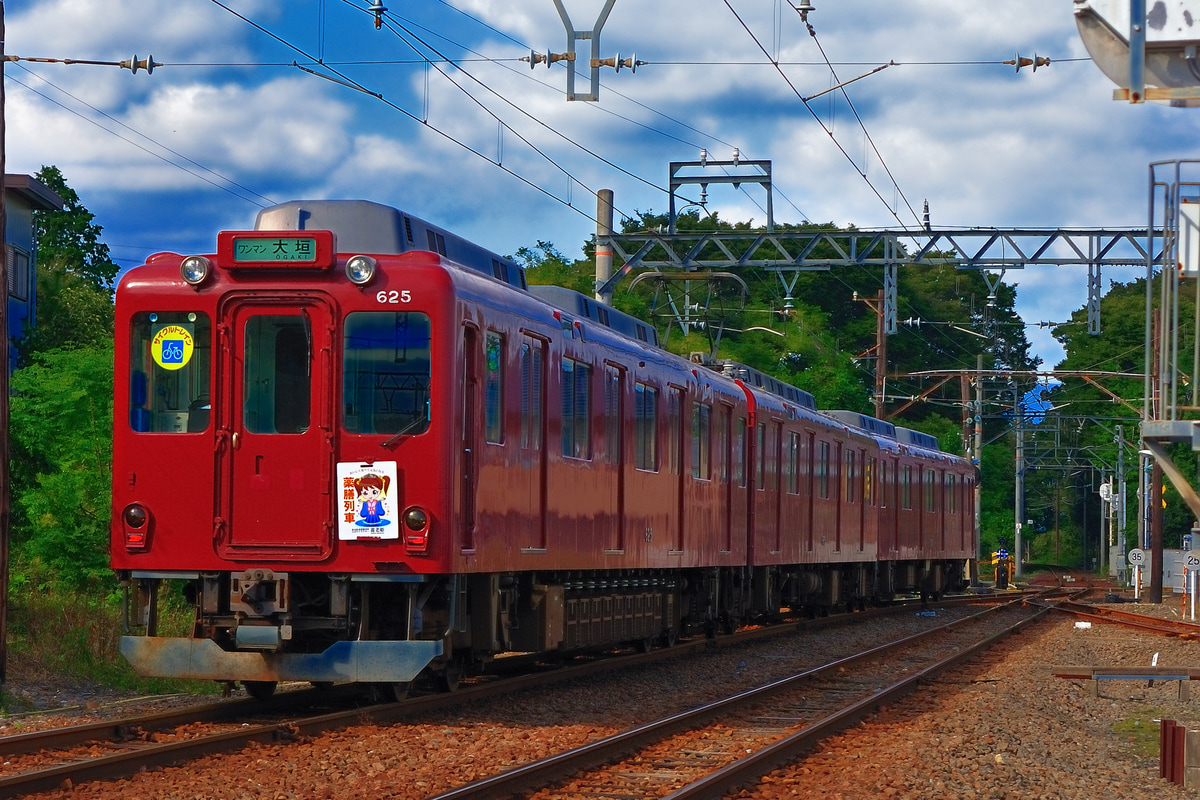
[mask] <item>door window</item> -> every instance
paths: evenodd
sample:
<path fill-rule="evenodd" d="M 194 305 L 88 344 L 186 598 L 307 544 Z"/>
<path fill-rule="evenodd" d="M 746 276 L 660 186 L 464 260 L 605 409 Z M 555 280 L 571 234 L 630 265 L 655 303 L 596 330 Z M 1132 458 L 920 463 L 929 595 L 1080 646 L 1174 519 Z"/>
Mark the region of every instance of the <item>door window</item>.
<path fill-rule="evenodd" d="M 306 315 L 256 315 L 247 320 L 244 333 L 244 377 L 243 424 L 247 432 L 259 434 L 293 434 L 308 431 L 311 414 L 311 326 Z"/>

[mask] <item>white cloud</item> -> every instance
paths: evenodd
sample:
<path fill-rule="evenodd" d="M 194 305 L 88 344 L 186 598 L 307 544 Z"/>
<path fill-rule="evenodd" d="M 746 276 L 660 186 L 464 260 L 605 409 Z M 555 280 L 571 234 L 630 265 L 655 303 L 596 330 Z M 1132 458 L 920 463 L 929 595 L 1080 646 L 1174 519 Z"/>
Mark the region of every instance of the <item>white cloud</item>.
<path fill-rule="evenodd" d="M 500 34 L 437 2 L 393 8 L 388 20 L 465 61 L 449 71 L 479 104 L 423 65 L 392 63 L 415 57 L 387 28 L 376 32 L 363 8 L 312 0 L 243 0 L 231 6 L 302 52 L 324 55 L 330 68 L 385 96 L 383 101 L 287 67 L 305 56 L 208 0 L 46 0 L 8 9 L 7 49 L 20 55 L 117 60 L 150 53 L 166 65 L 149 75 L 102 67 L 8 64 L 8 169 L 32 172 L 43 164 L 58 164 L 118 247 L 196 249 L 221 226 L 245 226 L 257 207 L 183 171 L 188 158 L 272 199 L 357 196 L 391 203 L 506 252 L 543 238 L 572 254 L 591 231 L 595 202 L 582 187 L 615 189 L 618 212 L 666 210 L 667 162 L 695 159 L 700 146 L 725 159 L 736 145 L 745 157 L 773 160 L 776 217 L 876 227 L 916 223 L 900 193 L 918 214 L 928 198 L 934 226 L 1139 226 L 1147 217 L 1147 163 L 1191 155 L 1199 112 L 1113 102 L 1111 85 L 1086 58 L 1066 0 L 922 0 L 892 5 L 862 0 L 819 3 L 809 18 L 815 39 L 787 3 L 618 0 L 601 34 L 603 56 L 632 55 L 649 62 L 635 73 L 602 70 L 601 103 L 566 102 L 564 67 L 531 69 L 516 59 L 529 51 L 565 50 L 566 34 L 551 1 L 450 0 Z M 1019 276 L 1020 310 L 1034 318 L 1062 320 L 1086 299 L 1086 277 L 1062 268 L 1030 267 Z M 832 84 L 821 49 L 845 82 L 893 59 L 898 64 L 846 86 L 878 156 L 839 92 L 805 104 L 796 96 L 816 94 Z M 748 195 L 712 186 L 709 207 L 726 219 L 765 218 Z M 576 29 L 591 28 L 603 0 L 564 0 Z M 1019 54 L 1054 59 L 1035 73 L 993 63 Z M 578 88 L 586 91 L 588 42 L 579 42 Z M 466 54 L 460 45 L 505 60 L 491 65 Z M 526 113 L 522 114 L 466 77 L 468 72 Z M 495 160 L 542 189 L 534 189 L 487 161 Z M 790 87 L 758 46 L 784 64 Z M 475 155 L 437 134 L 438 130 L 481 153 Z M 1050 351 L 1039 328 L 1029 336 Z M 505 121 L 505 132 L 480 104 Z M 84 103 L 138 132 L 123 129 Z"/>

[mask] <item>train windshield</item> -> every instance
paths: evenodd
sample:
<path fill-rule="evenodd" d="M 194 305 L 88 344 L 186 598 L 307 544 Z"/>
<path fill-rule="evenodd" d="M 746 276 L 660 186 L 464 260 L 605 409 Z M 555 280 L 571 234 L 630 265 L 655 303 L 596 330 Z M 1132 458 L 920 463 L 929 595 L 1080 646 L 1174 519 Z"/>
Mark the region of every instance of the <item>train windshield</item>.
<path fill-rule="evenodd" d="M 132 430 L 140 432 L 175 433 L 199 432 L 207 429 L 210 416 L 209 396 L 211 353 L 211 322 L 203 312 L 139 312 L 131 320 L 130 359 L 129 423 Z"/>
<path fill-rule="evenodd" d="M 430 351 L 430 321 L 428 315 L 418 312 L 371 311 L 348 314 L 345 322 L 342 424 L 351 433 L 395 435 L 399 433 L 418 434 L 426 430 L 429 424 Z"/>

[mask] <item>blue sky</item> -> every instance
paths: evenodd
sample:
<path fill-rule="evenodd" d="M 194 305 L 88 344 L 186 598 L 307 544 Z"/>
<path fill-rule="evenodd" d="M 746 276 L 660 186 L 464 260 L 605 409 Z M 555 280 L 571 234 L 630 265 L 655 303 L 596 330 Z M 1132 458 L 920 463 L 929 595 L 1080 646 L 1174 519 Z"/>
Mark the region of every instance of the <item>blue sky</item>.
<path fill-rule="evenodd" d="M 156 251 L 211 252 L 219 229 L 250 227 L 259 207 L 291 199 L 362 198 L 394 205 L 507 254 L 543 239 L 574 257 L 594 227 L 595 189 L 613 188 L 618 213 L 665 209 L 668 162 L 696 160 L 702 147 L 713 157 L 773 160 L 776 219 L 887 227 L 912 224 L 928 199 L 934 226 L 1144 227 L 1148 216 L 1148 163 L 1195 156 L 1198 111 L 1115 102 L 1111 84 L 1087 58 L 1067 0 L 912 0 L 906 3 L 825 0 L 809 15 L 813 37 L 787 0 L 617 0 L 601 34 L 602 52 L 646 61 L 636 72 L 603 70 L 599 102 L 566 102 L 564 65 L 529 67 L 522 55 L 566 49 L 566 33 L 552 0 L 393 0 L 378 31 L 363 0 L 121 0 L 8 0 L 6 52 L 16 56 L 114 61 L 150 54 L 163 65 L 149 75 L 110 67 L 19 62 L 5 65 L 7 170 L 32 173 L 45 164 L 57 165 L 105 230 L 104 239 L 122 266 L 133 266 Z M 1086 271 L 1039 266 L 1015 275 L 1026 322 L 1061 321 L 1086 302 Z M 758 194 L 711 187 L 708 207 L 729 220 L 765 219 Z M 592 28 L 602 0 L 562 0 L 576 29 Z M 853 108 L 836 93 L 804 104 L 800 99 L 892 61 L 896 64 L 847 87 Z M 1031 326 L 1028 335 L 1050 366 L 1060 356 L 1045 330 Z M 1053 59 L 1036 73 L 997 63 L 1019 54 Z M 362 91 L 304 72 L 292 62 L 367 89 Z M 1138 274 L 1126 269 L 1103 277 L 1125 281 Z"/>

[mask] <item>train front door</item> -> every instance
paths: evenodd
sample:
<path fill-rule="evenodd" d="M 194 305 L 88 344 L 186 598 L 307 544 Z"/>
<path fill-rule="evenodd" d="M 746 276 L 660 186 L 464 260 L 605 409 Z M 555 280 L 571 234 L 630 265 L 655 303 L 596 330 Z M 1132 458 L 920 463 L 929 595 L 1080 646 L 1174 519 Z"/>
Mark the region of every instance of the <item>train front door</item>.
<path fill-rule="evenodd" d="M 334 382 L 332 372 L 332 308 L 317 296 L 234 299 L 221 310 L 218 382 L 214 405 L 218 434 L 218 494 L 216 536 L 218 551 L 227 558 L 279 558 L 287 560 L 320 560 L 330 554 L 334 535 L 333 505 L 330 494 L 334 480 L 332 416 Z"/>

